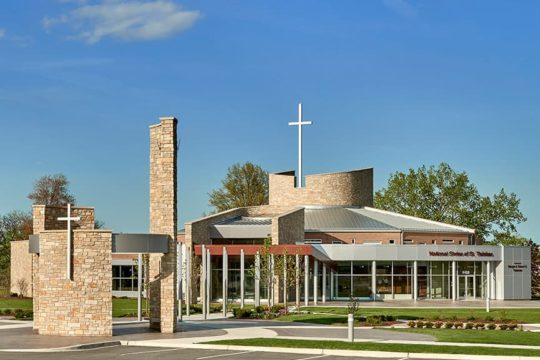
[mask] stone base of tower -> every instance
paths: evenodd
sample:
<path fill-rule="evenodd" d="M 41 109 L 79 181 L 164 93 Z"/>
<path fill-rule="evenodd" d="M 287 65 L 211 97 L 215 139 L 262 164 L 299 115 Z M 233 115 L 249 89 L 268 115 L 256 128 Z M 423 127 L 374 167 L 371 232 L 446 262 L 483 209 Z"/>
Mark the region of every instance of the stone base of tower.
<path fill-rule="evenodd" d="M 178 308 L 178 303 L 176 300 L 176 252 L 163 255 L 150 255 L 150 264 L 149 268 L 150 282 L 150 328 L 165 333 L 173 333 L 176 331 Z"/>

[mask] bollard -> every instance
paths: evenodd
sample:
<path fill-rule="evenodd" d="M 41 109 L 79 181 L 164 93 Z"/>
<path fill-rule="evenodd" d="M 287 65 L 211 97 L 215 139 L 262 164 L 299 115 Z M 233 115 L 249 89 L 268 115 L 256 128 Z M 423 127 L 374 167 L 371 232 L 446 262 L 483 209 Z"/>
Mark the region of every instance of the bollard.
<path fill-rule="evenodd" d="M 349 313 L 348 316 L 348 341 L 350 342 L 354 342 L 354 314 Z"/>

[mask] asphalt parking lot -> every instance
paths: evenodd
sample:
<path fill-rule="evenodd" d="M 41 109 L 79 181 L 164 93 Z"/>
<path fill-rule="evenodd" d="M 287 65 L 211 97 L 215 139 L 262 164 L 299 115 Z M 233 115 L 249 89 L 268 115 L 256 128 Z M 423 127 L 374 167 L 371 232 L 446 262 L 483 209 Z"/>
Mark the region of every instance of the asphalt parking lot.
<path fill-rule="evenodd" d="M 237 351 L 188 349 L 168 348 L 138 347 L 131 346 L 114 346 L 112 347 L 77 351 L 34 353 L 22 352 L 0 352 L 0 359 L 5 360 L 67 360 L 75 359 L 79 360 L 110 359 L 123 360 L 121 359 L 140 360 L 212 360 L 250 360 L 254 359 L 261 360 L 310 360 L 315 359 L 328 360 L 351 359 L 366 360 L 374 358 L 358 357 L 349 357 L 303 354 L 280 353 L 268 352 Z M 385 360 L 385 358 L 376 358 L 379 360 Z"/>

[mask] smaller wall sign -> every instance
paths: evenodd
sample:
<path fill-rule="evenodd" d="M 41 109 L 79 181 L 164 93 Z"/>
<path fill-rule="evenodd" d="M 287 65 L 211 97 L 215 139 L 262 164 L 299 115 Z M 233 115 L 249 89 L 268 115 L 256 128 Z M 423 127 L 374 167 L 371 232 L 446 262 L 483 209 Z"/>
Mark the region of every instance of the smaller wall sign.
<path fill-rule="evenodd" d="M 513 272 L 523 272 L 523 269 L 527 269 L 527 265 L 525 265 L 520 262 L 514 262 L 513 264 L 509 264 L 508 267 L 508 268 L 513 270 Z"/>

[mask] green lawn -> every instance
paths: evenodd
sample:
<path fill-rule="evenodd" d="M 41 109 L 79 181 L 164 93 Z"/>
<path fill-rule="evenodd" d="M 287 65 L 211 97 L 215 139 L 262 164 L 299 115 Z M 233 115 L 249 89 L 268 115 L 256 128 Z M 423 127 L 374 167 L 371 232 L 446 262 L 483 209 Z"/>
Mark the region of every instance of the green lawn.
<path fill-rule="evenodd" d="M 464 330 L 442 329 L 388 329 L 389 331 L 410 332 L 431 335 L 441 342 L 454 342 L 477 343 L 501 344 L 522 345 L 529 345 L 540 346 L 540 333 L 517 331 L 485 330 Z"/>
<path fill-rule="evenodd" d="M 207 342 L 207 344 L 253 346 L 296 348 L 332 349 L 349 350 L 357 350 L 380 351 L 394 352 L 417 353 L 433 353 L 456 354 L 483 355 L 518 356 L 540 356 L 540 350 L 519 349 L 497 348 L 473 346 L 469 347 L 438 345 L 423 345 L 361 342 L 357 343 L 352 343 L 341 341 L 298 340 L 288 339 L 264 338 L 256 338 L 254 339 L 226 340 Z"/>
<path fill-rule="evenodd" d="M 137 299 L 118 299 L 114 298 L 113 301 L 113 317 L 133 316 L 137 316 Z M 32 310 L 32 299 L 4 298 L 0 298 L 0 310 L 11 309 L 12 311 L 18 309 L 28 310 Z M 143 299 L 143 311 L 144 311 L 146 302 Z"/>
<path fill-rule="evenodd" d="M 460 319 L 466 319 L 473 317 L 477 320 L 484 320 L 488 316 L 496 320 L 503 318 L 525 323 L 540 323 L 540 307 L 533 309 L 492 309 L 491 313 L 486 313 L 484 309 L 464 309 L 444 308 L 438 309 L 416 308 L 361 308 L 357 314 L 358 316 L 381 315 L 392 315 L 399 319 L 413 320 L 416 319 L 428 319 L 432 320 L 441 319 L 452 319 L 454 316 Z M 328 324 L 335 320 L 337 323 L 342 322 L 341 318 L 347 314 L 347 308 L 329 307 L 302 307 L 301 311 L 308 311 L 315 314 L 290 315 L 279 318 L 280 320 L 287 321 L 301 321 L 324 324 Z"/>

